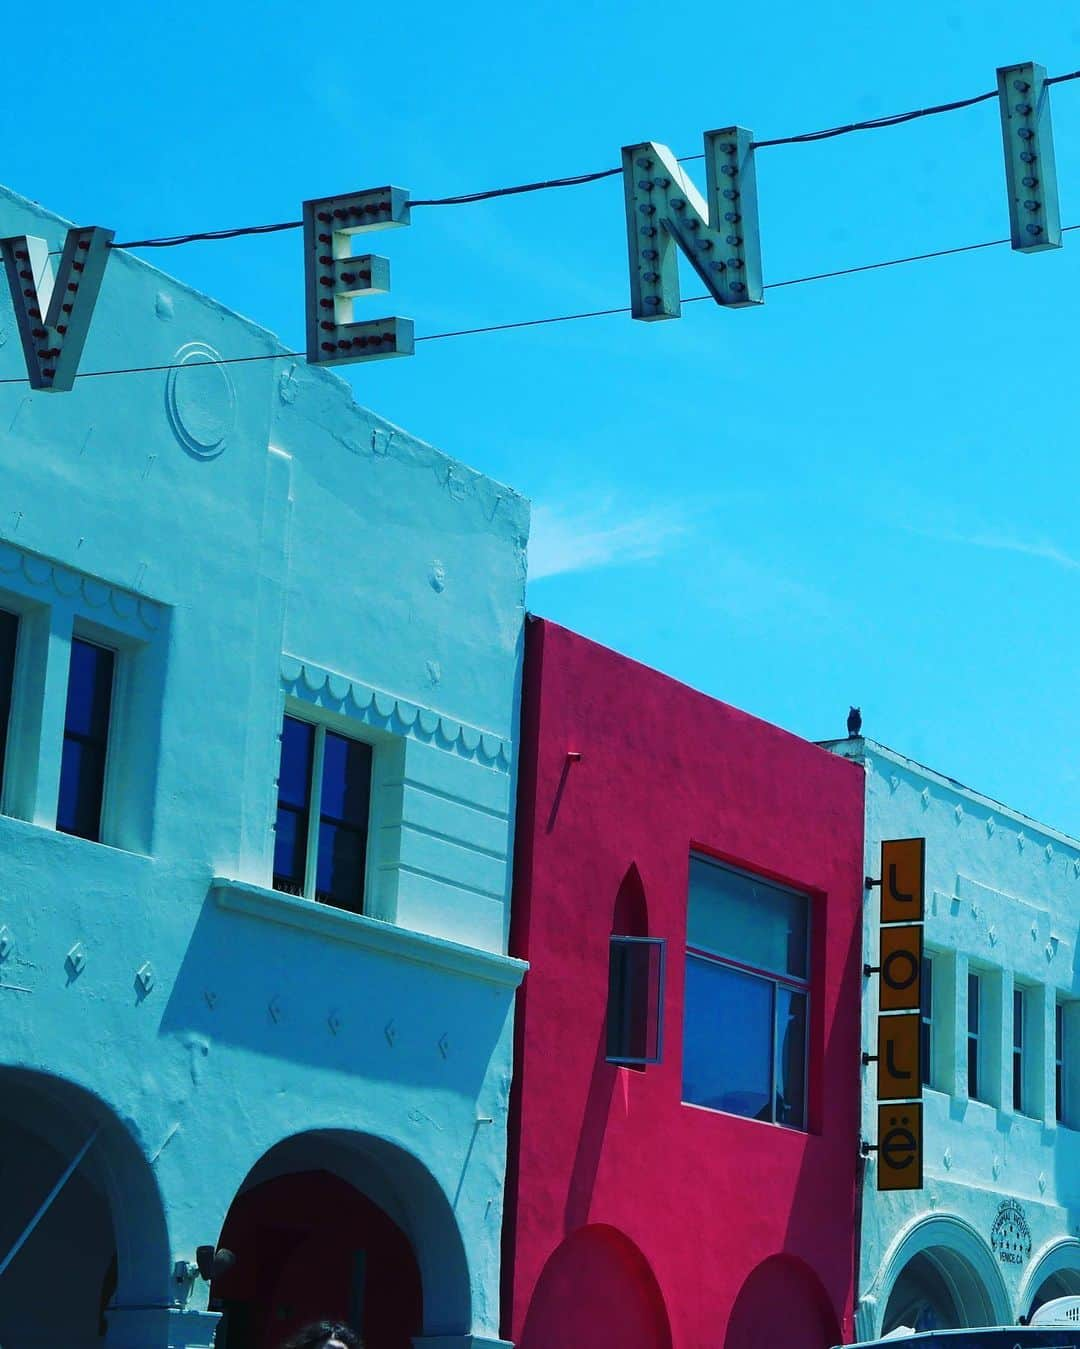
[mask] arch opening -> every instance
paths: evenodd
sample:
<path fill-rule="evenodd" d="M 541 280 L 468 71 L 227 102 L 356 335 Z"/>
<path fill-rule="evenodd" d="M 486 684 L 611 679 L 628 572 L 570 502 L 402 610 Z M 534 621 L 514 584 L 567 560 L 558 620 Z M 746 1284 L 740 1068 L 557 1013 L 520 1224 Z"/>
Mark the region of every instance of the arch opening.
<path fill-rule="evenodd" d="M 363 1336 L 366 1349 L 410 1349 L 414 1335 L 465 1334 L 470 1328 L 469 1276 L 460 1232 L 444 1193 L 418 1160 L 382 1140 L 337 1130 L 294 1136 L 270 1150 L 250 1172 L 231 1204 L 217 1244 L 234 1253 L 235 1265 L 212 1282 L 210 1307 L 223 1313 L 216 1349 L 274 1349 L 307 1322 L 326 1319 L 345 1321 Z"/>
<path fill-rule="evenodd" d="M 742 1285 L 731 1309 L 723 1349 L 759 1349 L 763 1345 L 782 1342 L 786 1349 L 828 1349 L 842 1340 L 839 1321 L 826 1290 L 813 1270 L 796 1256 L 776 1255 L 766 1259 L 753 1270 Z"/>
<path fill-rule="evenodd" d="M 662 1292 L 650 1265 L 638 1247 L 620 1231 L 607 1225 L 593 1224 L 574 1231 L 550 1255 L 533 1290 L 518 1349 L 548 1349 L 561 1344 L 588 1345 L 590 1349 L 671 1349 L 671 1332 Z"/>
<path fill-rule="evenodd" d="M 961 1254 L 943 1245 L 920 1250 L 903 1266 L 893 1285 L 886 1307 L 882 1328 L 883 1336 L 904 1327 L 914 1331 L 947 1330 L 993 1325 L 997 1322 L 992 1298 L 972 1264 Z"/>
<path fill-rule="evenodd" d="M 0 1210 L 0 1259 L 23 1237 L 23 1243 L 0 1277 L 0 1343 L 35 1349 L 61 1342 L 79 1349 L 103 1344 L 109 1331 L 110 1308 L 119 1305 L 166 1305 L 171 1296 L 168 1240 L 160 1195 L 147 1159 L 125 1127 L 98 1098 L 69 1082 L 30 1070 L 0 1069 L 0 1177 L 5 1198 Z M 32 1221 L 90 1138 L 94 1139 L 31 1231 Z"/>

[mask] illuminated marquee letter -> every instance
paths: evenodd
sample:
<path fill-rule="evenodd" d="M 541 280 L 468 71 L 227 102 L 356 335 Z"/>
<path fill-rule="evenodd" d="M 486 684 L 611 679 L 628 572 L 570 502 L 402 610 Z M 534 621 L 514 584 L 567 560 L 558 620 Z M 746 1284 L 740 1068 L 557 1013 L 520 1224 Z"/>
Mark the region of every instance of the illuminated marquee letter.
<path fill-rule="evenodd" d="M 410 224 L 408 192 L 390 186 L 347 195 L 306 201 L 303 206 L 308 363 L 316 364 L 341 364 L 414 354 L 412 320 L 396 317 L 353 322 L 354 300 L 360 296 L 386 293 L 390 290 L 389 259 L 374 255 L 353 255 L 352 235 Z"/>
<path fill-rule="evenodd" d="M 997 81 L 1005 160 L 1012 247 L 1016 251 L 1033 252 L 1061 246 L 1061 230 L 1049 95 L 1044 68 L 1033 62 L 997 69 Z"/>
<path fill-rule="evenodd" d="M 0 246 L 32 389 L 47 391 L 67 391 L 72 388 L 106 266 L 113 231 L 92 227 L 69 229 L 55 278 L 47 243 L 38 237 L 18 236 L 0 239 Z"/>
<path fill-rule="evenodd" d="M 670 319 L 680 317 L 681 309 L 676 248 L 682 250 L 717 303 L 731 308 L 763 303 L 755 173 L 751 131 L 736 127 L 705 133 L 707 203 L 667 147 L 649 142 L 622 148 L 622 161 L 626 207 L 633 319 Z"/>

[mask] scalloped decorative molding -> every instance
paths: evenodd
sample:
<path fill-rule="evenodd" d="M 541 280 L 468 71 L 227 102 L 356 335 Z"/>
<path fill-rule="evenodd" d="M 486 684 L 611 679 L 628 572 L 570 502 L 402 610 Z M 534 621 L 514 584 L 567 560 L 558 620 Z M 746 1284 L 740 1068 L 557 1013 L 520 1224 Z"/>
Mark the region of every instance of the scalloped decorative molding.
<path fill-rule="evenodd" d="M 466 724 L 433 710 L 292 656 L 282 655 L 280 676 L 287 691 L 298 688 L 318 698 L 323 705 L 372 725 L 414 738 L 504 771 L 509 771 L 512 752 L 511 742 L 492 733 Z"/>
<path fill-rule="evenodd" d="M 107 609 L 126 622 L 137 621 L 150 632 L 160 628 L 163 609 L 161 605 L 142 596 L 22 549 L 6 541 L 0 543 L 0 577 L 17 575 L 36 588 L 51 588 L 64 599 L 78 597 L 86 604 L 88 616 Z"/>

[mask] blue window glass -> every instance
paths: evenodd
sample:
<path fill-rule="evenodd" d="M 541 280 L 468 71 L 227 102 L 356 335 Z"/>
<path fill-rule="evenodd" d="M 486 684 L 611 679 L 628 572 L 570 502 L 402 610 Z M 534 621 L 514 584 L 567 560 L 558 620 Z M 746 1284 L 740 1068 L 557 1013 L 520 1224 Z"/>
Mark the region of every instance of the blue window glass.
<path fill-rule="evenodd" d="M 371 750 L 369 746 L 328 731 L 325 735 L 321 792 L 316 888 L 316 898 L 323 902 L 359 912 L 362 908 L 370 800 Z"/>
<path fill-rule="evenodd" d="M 18 621 L 14 614 L 0 609 L 0 799 L 2 799 L 4 772 L 12 700 Z"/>
<path fill-rule="evenodd" d="M 311 778 L 315 733 L 314 726 L 298 719 L 286 716 L 282 727 L 273 874 L 274 888 L 299 896 L 303 894 L 306 870 Z"/>
<path fill-rule="evenodd" d="M 100 835 L 115 657 L 114 651 L 79 638 L 72 640 L 60 781 L 57 827 L 60 831 L 97 841 Z"/>
<path fill-rule="evenodd" d="M 810 903 L 807 896 L 698 856 L 690 860 L 684 1035 L 683 1098 L 686 1102 L 799 1129 L 806 1129 Z"/>
<path fill-rule="evenodd" d="M 362 912 L 370 799 L 372 751 L 369 746 L 288 715 L 283 723 L 273 880 L 274 888 L 299 896 L 306 895 L 333 906 Z"/>

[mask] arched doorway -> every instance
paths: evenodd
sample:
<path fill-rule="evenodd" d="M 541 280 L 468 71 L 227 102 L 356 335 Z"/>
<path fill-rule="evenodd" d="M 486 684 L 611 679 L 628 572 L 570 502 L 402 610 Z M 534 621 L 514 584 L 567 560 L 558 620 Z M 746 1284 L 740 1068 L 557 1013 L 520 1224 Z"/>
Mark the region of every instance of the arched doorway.
<path fill-rule="evenodd" d="M 0 1344 L 32 1349 L 63 1343 L 74 1349 L 90 1349 L 107 1343 L 114 1304 L 166 1307 L 171 1296 L 169 1254 L 163 1211 L 151 1168 L 130 1134 L 101 1101 L 69 1082 L 26 1070 L 0 1069 L 0 1261 L 4 1261 L 18 1241 L 23 1242 L 0 1276 Z"/>
<path fill-rule="evenodd" d="M 764 1345 L 784 1343 L 785 1349 L 827 1349 L 841 1341 L 839 1322 L 826 1291 L 814 1272 L 796 1257 L 779 1255 L 768 1258 L 755 1268 L 742 1285 L 731 1311 L 724 1343 L 726 1349 L 758 1349 Z"/>
<path fill-rule="evenodd" d="M 900 1272 L 893 1285 L 886 1307 L 882 1330 L 885 1335 L 902 1327 L 917 1331 L 957 1329 L 997 1324 L 992 1299 L 972 1265 L 964 1256 L 946 1247 L 932 1247 L 914 1254 Z"/>
<path fill-rule="evenodd" d="M 573 1233 L 550 1256 L 533 1291 L 520 1342 L 520 1349 L 553 1349 L 560 1345 L 586 1346 L 590 1349 L 671 1349 L 671 1334 L 661 1291 L 650 1266 L 636 1245 L 614 1227 L 592 1224 Z"/>
<path fill-rule="evenodd" d="M 363 1337 L 366 1349 L 411 1349 L 413 1338 L 426 1333 L 465 1334 L 470 1328 L 469 1283 L 463 1247 L 451 1207 L 432 1177 L 416 1159 L 382 1140 L 336 1131 L 322 1131 L 287 1139 L 265 1155 L 248 1176 L 228 1212 L 217 1244 L 235 1254 L 235 1265 L 211 1284 L 211 1307 L 224 1313 L 216 1349 L 274 1349 L 304 1324 L 314 1320 L 339 1319 L 353 1326 Z"/>
<path fill-rule="evenodd" d="M 1028 1319 L 1043 1304 L 1057 1298 L 1080 1295 L 1080 1242 L 1072 1238 L 1064 1238 L 1047 1245 L 1033 1260 L 1018 1299 L 1018 1310 Z"/>

